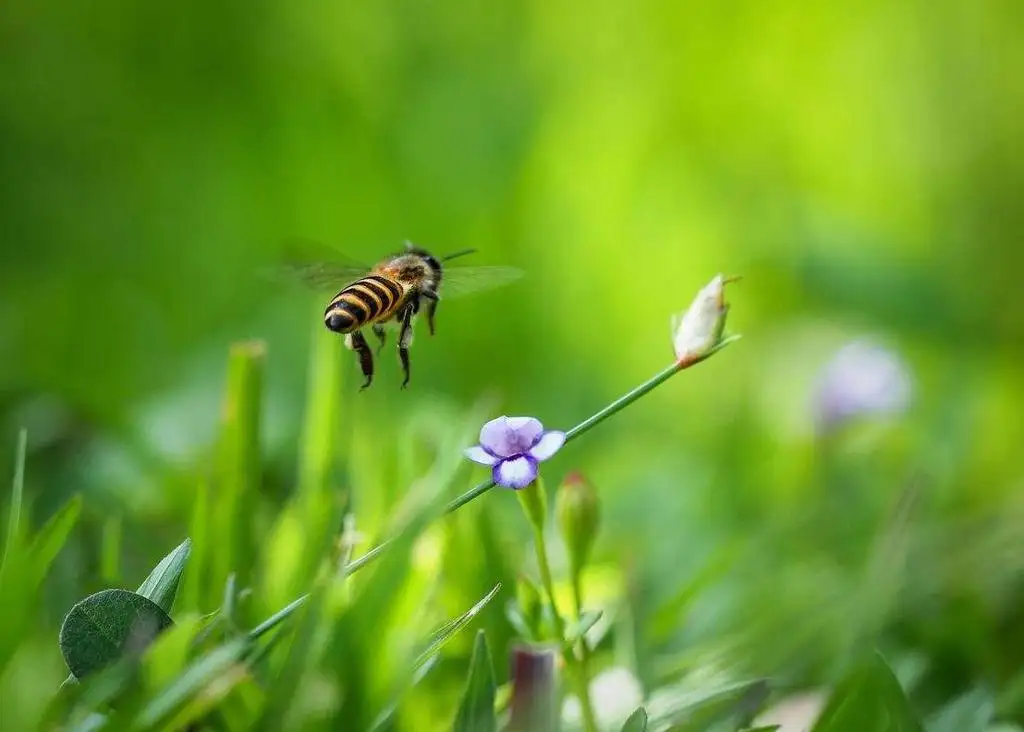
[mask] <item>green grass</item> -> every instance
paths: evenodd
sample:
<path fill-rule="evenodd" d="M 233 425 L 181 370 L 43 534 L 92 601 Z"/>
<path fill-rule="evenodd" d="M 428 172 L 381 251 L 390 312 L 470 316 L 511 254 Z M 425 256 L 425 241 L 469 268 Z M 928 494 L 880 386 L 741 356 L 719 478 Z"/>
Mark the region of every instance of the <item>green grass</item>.
<path fill-rule="evenodd" d="M 801 672 L 800 662 L 775 663 L 767 638 L 795 615 L 771 610 L 788 599 L 748 587 L 747 602 L 704 638 L 688 634 L 701 601 L 741 563 L 737 552 L 728 549 L 683 584 L 655 593 L 642 589 L 642 573 L 614 573 L 589 558 L 594 519 L 575 526 L 564 501 L 556 528 L 543 480 L 518 493 L 524 511 L 515 530 L 496 525 L 488 500 L 499 500 L 492 481 L 471 485 L 470 467 L 461 454 L 487 416 L 481 408 L 457 419 L 426 418 L 409 440 L 359 445 L 371 432 L 342 433 L 342 411 L 353 407 L 343 389 L 336 345 L 321 337 L 312 352 L 308 401 L 295 489 L 277 510 L 261 493 L 264 347 L 256 342 L 231 347 L 219 431 L 210 459 L 197 469 L 188 531 L 131 591 L 109 586 L 80 599 L 62 621 L 58 648 L 72 675 L 52 688 L 32 687 L 33 700 L 17 718 L 22 729 L 125 730 L 516 730 L 510 709 L 548 698 L 585 700 L 578 714 L 556 714 L 550 728 L 657 730 L 731 732 L 775 729 L 758 721 L 766 708 L 800 686 L 799 677 L 819 679 L 822 703 L 813 732 L 988 732 L 1011 729 L 1021 705 L 981 684 L 960 695 L 924 694 L 878 651 L 902 568 L 915 551 L 912 492 L 899 499 L 884 522 L 860 576 L 862 601 L 848 611 L 830 672 Z M 26 437 L 20 434 L 0 584 L 4 601 L 0 631 L 0 679 L 7 694 L 34 663 L 33 631 L 43 623 L 41 584 L 84 509 L 81 497 L 74 496 L 35 533 L 27 532 L 24 496 Z M 542 678 L 508 672 L 509 647 L 514 643 L 552 648 L 562 658 L 556 673 Z M 818 592 L 806 563 L 797 564 L 810 584 L 803 608 L 807 627 L 787 629 L 790 653 L 829 625 L 834 604 L 809 602 Z M 630 707 L 610 712 L 597 690 L 579 696 L 611 669 L 625 669 L 642 687 Z M 567 432 L 575 439 L 649 393 L 682 370 L 673 365 Z M 385 477 L 368 487 L 352 476 L 367 475 L 384 461 L 394 468 L 382 474 L 409 486 L 387 511 L 372 510 Z M 106 522 L 101 541 L 101 576 L 117 577 L 123 526 Z M 581 525 L 588 533 L 567 548 L 561 534 Z M 554 563 L 571 546 L 587 546 L 586 555 Z M 510 551 L 518 536 L 528 538 L 529 552 Z M 536 683 L 551 687 L 534 697 L 523 696 Z"/>

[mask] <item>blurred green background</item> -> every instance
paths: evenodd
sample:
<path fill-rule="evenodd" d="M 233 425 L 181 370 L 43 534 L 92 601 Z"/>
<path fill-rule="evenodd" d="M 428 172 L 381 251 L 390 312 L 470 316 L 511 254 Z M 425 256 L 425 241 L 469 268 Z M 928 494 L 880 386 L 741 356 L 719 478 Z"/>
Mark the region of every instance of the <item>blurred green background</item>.
<path fill-rule="evenodd" d="M 18 680 L 4 679 L 3 690 L 56 687 L 66 674 L 55 643 L 61 618 L 78 598 L 110 584 L 132 588 L 188 531 L 194 485 L 216 434 L 229 344 L 254 338 L 267 342 L 262 435 L 265 457 L 258 516 L 269 516 L 293 489 L 313 339 L 343 348 L 321 325 L 325 296 L 266 280 L 260 273 L 280 261 L 282 239 L 301 234 L 369 262 L 410 240 L 439 252 L 478 247 L 465 264 L 508 264 L 528 273 L 512 286 L 441 305 L 434 339 L 420 323 L 412 353 L 413 381 L 405 393 L 393 348 L 381 352 L 374 388 L 361 394 L 353 354 L 342 352 L 341 433 L 383 460 L 415 430 L 448 423 L 486 397 L 486 414 L 527 414 L 566 429 L 670 362 L 669 319 L 718 271 L 745 277 L 729 290 L 731 326 L 744 340 L 658 390 L 544 465 L 549 486 L 579 468 L 599 487 L 604 509 L 598 557 L 610 575 L 595 588 L 629 587 L 641 620 L 725 551 L 733 560 L 670 633 L 636 641 L 637 674 L 650 686 L 688 649 L 709 644 L 749 671 L 812 686 L 827 681 L 868 613 L 886 646 L 925 659 L 924 708 L 981 682 L 996 688 L 1006 717 L 1024 717 L 1020 598 L 1024 305 L 1016 284 L 1024 264 L 1024 138 L 1024 5 L 1009 1 L 816 4 L 794 2 L 490 3 L 77 3 L 15 0 L 0 8 L 0 475 L 10 475 L 17 429 L 29 428 L 27 495 L 37 525 L 73 493 L 85 495 L 84 518 L 54 568 Z M 814 379 L 838 347 L 866 335 L 899 353 L 914 381 L 908 411 L 823 438 L 814 433 Z M 906 550 L 871 563 L 890 516 L 908 485 L 918 492 Z M 484 498 L 486 517 L 513 538 L 526 532 L 511 495 L 497 491 Z M 465 608 L 496 580 L 479 568 L 445 576 Z M 450 714 L 421 700 L 423 730 Z M 530 554 L 510 538 L 514 568 Z M 338 480 L 359 496 L 358 470 Z M 484 613 L 490 628 L 504 623 L 496 605 Z M 397 501 L 407 486 L 392 485 L 384 503 Z M 0 722 L 22 720 L 3 703 Z M 359 520 L 380 531 L 378 514 Z"/>

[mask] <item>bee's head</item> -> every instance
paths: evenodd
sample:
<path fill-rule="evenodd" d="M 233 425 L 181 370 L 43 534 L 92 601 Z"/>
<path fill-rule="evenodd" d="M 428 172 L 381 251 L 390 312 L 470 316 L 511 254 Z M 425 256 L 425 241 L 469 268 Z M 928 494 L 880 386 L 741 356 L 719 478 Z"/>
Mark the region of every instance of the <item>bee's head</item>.
<path fill-rule="evenodd" d="M 421 279 L 428 277 L 436 283 L 440 280 L 442 267 L 440 262 L 436 257 L 426 250 L 406 241 L 403 260 L 403 264 L 400 270 L 400 276 L 404 279 Z"/>
<path fill-rule="evenodd" d="M 434 289 L 440 284 L 442 276 L 442 263 L 461 256 L 475 252 L 475 249 L 467 249 L 458 251 L 439 259 L 426 250 L 406 240 L 405 245 L 405 254 L 411 258 L 418 260 L 420 269 L 417 269 L 417 264 L 404 265 L 400 272 L 401 277 L 408 280 L 429 278 Z"/>

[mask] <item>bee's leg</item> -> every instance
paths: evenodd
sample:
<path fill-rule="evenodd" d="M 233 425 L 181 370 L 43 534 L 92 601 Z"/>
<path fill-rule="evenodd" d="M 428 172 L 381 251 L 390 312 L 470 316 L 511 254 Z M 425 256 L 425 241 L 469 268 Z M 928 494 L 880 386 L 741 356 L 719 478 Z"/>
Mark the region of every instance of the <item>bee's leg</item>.
<path fill-rule="evenodd" d="M 360 389 L 361 391 L 370 386 L 373 378 L 374 369 L 372 353 L 370 348 L 366 340 L 361 331 L 357 330 L 351 334 L 351 339 L 352 347 L 359 355 L 361 371 L 366 380 Z"/>
<path fill-rule="evenodd" d="M 406 388 L 410 379 L 409 347 L 413 338 L 412 318 L 415 310 L 411 307 L 406 308 L 401 317 L 401 328 L 399 338 L 399 353 L 402 365 L 404 376 L 404 380 L 401 388 Z"/>
<path fill-rule="evenodd" d="M 429 332 L 432 337 L 435 331 L 434 323 L 434 319 L 437 306 L 440 297 L 434 292 L 425 291 L 420 294 L 428 301 L 426 305 L 426 315 Z"/>
<path fill-rule="evenodd" d="M 380 342 L 376 352 L 379 354 L 381 349 L 386 345 L 386 331 L 383 325 L 378 323 L 372 326 L 372 332 Z"/>

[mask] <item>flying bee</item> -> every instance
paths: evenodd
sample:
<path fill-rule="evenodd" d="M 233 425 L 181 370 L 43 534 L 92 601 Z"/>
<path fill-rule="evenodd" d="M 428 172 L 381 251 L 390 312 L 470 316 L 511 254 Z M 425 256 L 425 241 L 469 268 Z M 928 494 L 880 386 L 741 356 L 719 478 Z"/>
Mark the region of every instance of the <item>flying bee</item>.
<path fill-rule="evenodd" d="M 413 339 L 413 323 L 421 308 L 425 311 L 430 336 L 435 334 L 435 317 L 443 286 L 445 298 L 457 297 L 507 284 L 524 274 L 518 268 L 499 266 L 461 266 L 449 268 L 442 263 L 473 253 L 475 249 L 461 250 L 439 258 L 407 241 L 404 250 L 390 255 L 370 267 L 349 260 L 345 262 L 289 265 L 287 269 L 308 285 L 318 287 L 349 281 L 327 304 L 324 314 L 325 326 L 331 331 L 345 335 L 345 346 L 357 352 L 364 381 L 361 391 L 371 385 L 374 373 L 373 355 L 362 330 L 368 327 L 379 342 L 377 354 L 387 342 L 386 325 L 398 325 L 398 351 L 404 374 L 402 389 L 406 388 L 410 380 L 409 349 Z"/>

